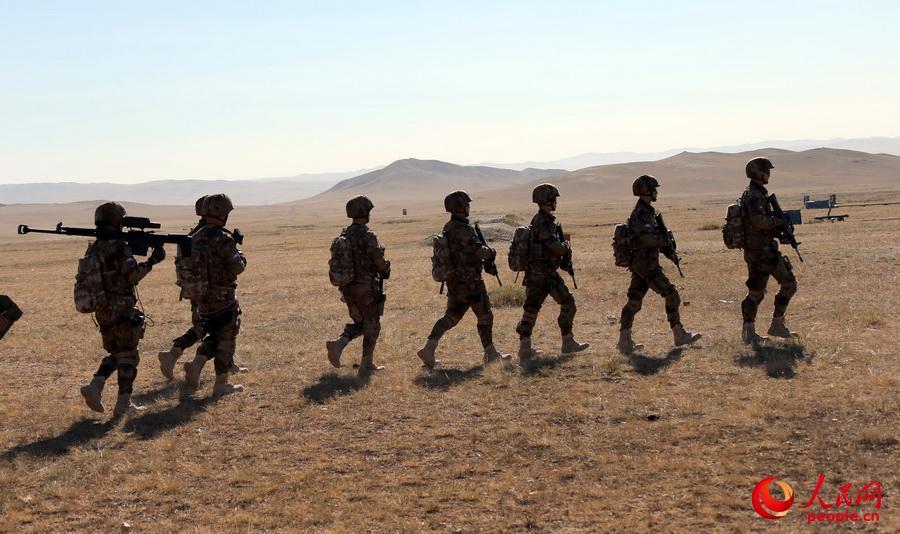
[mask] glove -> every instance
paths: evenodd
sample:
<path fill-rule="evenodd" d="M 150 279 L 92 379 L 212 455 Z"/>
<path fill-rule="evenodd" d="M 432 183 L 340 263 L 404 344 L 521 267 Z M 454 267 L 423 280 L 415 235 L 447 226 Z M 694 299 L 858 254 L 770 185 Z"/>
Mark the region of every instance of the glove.
<path fill-rule="evenodd" d="M 390 278 L 391 270 L 391 264 L 389 260 L 385 260 L 385 268 L 383 272 L 379 274 L 381 274 L 382 279 L 386 280 Z"/>
<path fill-rule="evenodd" d="M 152 253 L 147 262 L 150 266 L 155 265 L 161 262 L 165 259 L 166 255 L 164 247 L 160 246 L 154 248 Z"/>

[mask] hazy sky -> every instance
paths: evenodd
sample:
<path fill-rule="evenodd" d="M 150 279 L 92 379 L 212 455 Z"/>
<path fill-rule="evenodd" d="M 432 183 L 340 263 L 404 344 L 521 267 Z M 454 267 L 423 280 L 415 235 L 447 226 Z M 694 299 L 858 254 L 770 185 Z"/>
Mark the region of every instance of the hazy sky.
<path fill-rule="evenodd" d="M 250 178 L 373 167 L 404 157 L 430 158 L 467 163 L 557 159 L 585 152 L 650 151 L 683 146 L 714 146 L 763 140 L 900 135 L 900 1 L 727 2 L 719 1 L 447 2 L 153 1 L 149 2 L 0 0 L 0 183 L 53 180 L 133 182 L 166 178 Z"/>

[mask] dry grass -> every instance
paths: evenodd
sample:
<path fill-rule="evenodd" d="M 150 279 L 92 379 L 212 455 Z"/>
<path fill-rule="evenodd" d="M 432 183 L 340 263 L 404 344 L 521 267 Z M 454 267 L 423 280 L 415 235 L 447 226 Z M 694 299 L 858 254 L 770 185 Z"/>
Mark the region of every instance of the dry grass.
<path fill-rule="evenodd" d="M 76 389 L 92 375 L 103 352 L 90 318 L 73 311 L 70 286 L 84 240 L 0 236 L 3 249 L 0 285 L 27 313 L 0 345 L 0 530 L 113 530 L 127 522 L 136 530 L 531 530 L 714 531 L 759 530 L 773 526 L 755 515 L 748 503 L 753 485 L 764 476 L 779 476 L 807 497 L 820 473 L 826 473 L 826 489 L 832 496 L 840 482 L 881 481 L 886 490 L 880 528 L 896 532 L 900 412 L 896 304 L 899 300 L 900 222 L 883 208 L 857 209 L 847 223 L 799 226 L 806 263 L 793 260 L 801 287 L 789 312 L 791 326 L 803 333 L 802 346 L 773 345 L 756 353 L 738 343 L 744 268 L 739 252 L 724 250 L 718 234 L 694 229 L 721 216 L 727 201 L 691 206 L 663 201 L 660 206 L 678 237 L 686 279 L 666 270 L 682 291 L 684 324 L 705 333 L 701 346 L 673 352 L 660 298 L 649 294 L 633 331 L 646 350 L 628 358 L 614 353 L 617 328 L 606 320 L 624 304 L 627 272 L 612 265 L 611 224 L 625 218 L 629 205 L 597 211 L 561 203 L 560 217 L 573 238 L 578 279 L 576 333 L 592 347 L 572 357 L 558 357 L 557 306 L 548 300 L 533 339 L 548 355 L 524 371 L 508 364 L 483 368 L 472 314 L 446 335 L 438 350 L 444 368 L 430 373 L 420 368 L 415 354 L 446 302 L 430 276 L 430 250 L 421 245 L 423 237 L 438 230 L 445 219 L 435 211 L 400 225 L 372 221 L 394 265 L 377 359 L 388 368 L 365 382 L 348 368 L 333 372 L 325 360 L 324 340 L 338 334 L 347 314 L 326 274 L 327 248 L 344 221 L 295 212 L 235 221 L 247 236 L 248 271 L 241 277 L 239 292 L 245 312 L 237 359 L 252 371 L 240 377 L 248 391 L 219 401 L 210 397 L 211 369 L 205 370 L 203 391 L 192 397 L 160 376 L 154 355 L 189 325 L 188 304 L 178 301 L 170 259 L 140 284 L 144 305 L 155 323 L 144 339 L 136 393 L 148 410 L 118 423 L 86 411 Z M 519 310 L 497 306 L 494 336 L 500 349 L 514 350 Z M 787 530 L 803 529 L 804 514 L 794 511 L 777 524 Z M 0 224 L 56 222 L 57 213 L 35 220 L 9 220 L 2 208 Z M 348 347 L 344 361 L 351 364 L 361 351 L 358 340 Z M 511 273 L 503 269 L 504 289 L 515 299 Z M 774 290 L 771 286 L 760 316 L 770 313 Z M 494 281 L 486 280 L 496 302 L 501 300 Z M 116 387 L 112 383 L 105 398 L 109 407 Z"/>

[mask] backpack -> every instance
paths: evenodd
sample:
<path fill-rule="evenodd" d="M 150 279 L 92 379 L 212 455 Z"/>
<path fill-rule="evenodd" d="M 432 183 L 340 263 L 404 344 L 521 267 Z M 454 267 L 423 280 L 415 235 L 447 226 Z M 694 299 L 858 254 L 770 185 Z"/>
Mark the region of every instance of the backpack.
<path fill-rule="evenodd" d="M 445 235 L 443 233 L 435 234 L 432 238 L 433 250 L 432 259 L 432 277 L 437 282 L 447 282 L 455 272 L 455 268 L 449 242 Z"/>
<path fill-rule="evenodd" d="M 743 216 L 743 206 L 742 199 L 738 199 L 736 203 L 729 205 L 726 210 L 725 223 L 722 228 L 723 242 L 728 249 L 739 249 L 744 248 L 746 239 Z"/>
<path fill-rule="evenodd" d="M 621 267 L 630 267 L 632 259 L 632 247 L 631 249 L 632 235 L 628 224 L 616 224 L 612 243 L 615 265 Z"/>
<path fill-rule="evenodd" d="M 342 287 L 352 282 L 356 277 L 356 273 L 354 257 L 354 245 L 346 229 L 340 235 L 333 240 L 330 248 L 329 271 L 329 277 L 331 284 L 338 287 Z"/>
<path fill-rule="evenodd" d="M 93 313 L 99 308 L 106 305 L 107 299 L 103 278 L 103 263 L 98 254 L 91 252 L 90 247 L 88 253 L 83 257 L 79 259 L 74 288 L 74 299 L 76 310 L 82 313 Z"/>
<path fill-rule="evenodd" d="M 516 272 L 522 272 L 526 270 L 529 262 L 529 253 L 531 242 L 531 230 L 530 226 L 519 226 L 515 231 L 510 246 L 508 254 L 508 264 L 511 271 Z"/>
<path fill-rule="evenodd" d="M 181 246 L 178 246 L 175 262 L 176 278 L 176 283 L 181 289 L 181 297 L 194 301 L 201 300 L 209 289 L 209 281 L 207 263 L 207 255 L 201 247 L 193 247 L 191 255 L 184 257 Z"/>

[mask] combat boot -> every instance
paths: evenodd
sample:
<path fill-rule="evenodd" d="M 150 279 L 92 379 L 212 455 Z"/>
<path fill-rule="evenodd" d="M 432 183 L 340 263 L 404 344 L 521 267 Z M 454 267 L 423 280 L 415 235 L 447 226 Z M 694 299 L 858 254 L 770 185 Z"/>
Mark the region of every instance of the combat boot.
<path fill-rule="evenodd" d="M 675 347 L 691 344 L 695 342 L 701 338 L 703 334 L 686 331 L 681 324 L 672 328 Z"/>
<path fill-rule="evenodd" d="M 143 410 L 145 408 L 131 402 L 131 394 L 119 394 L 113 412 L 113 417 L 120 417 L 126 414 L 133 413 Z"/>
<path fill-rule="evenodd" d="M 744 322 L 743 325 L 741 335 L 742 342 L 747 345 L 754 345 L 767 340 L 767 337 L 759 335 L 756 331 L 754 322 Z"/>
<path fill-rule="evenodd" d="M 521 338 L 518 353 L 520 364 L 524 364 L 532 359 L 541 355 L 541 351 L 532 347 L 531 338 L 527 337 L 528 338 Z"/>
<path fill-rule="evenodd" d="M 643 344 L 637 344 L 633 341 L 630 328 L 621 330 L 619 340 L 617 344 L 617 347 L 620 353 L 624 355 L 628 355 L 643 348 Z"/>
<path fill-rule="evenodd" d="M 570 333 L 570 334 L 562 336 L 561 354 L 566 354 L 579 352 L 587 349 L 590 345 L 586 343 L 580 343 L 574 340 L 574 334 Z"/>
<path fill-rule="evenodd" d="M 174 345 L 170 350 L 158 352 L 158 357 L 160 364 L 160 369 L 163 376 L 169 380 L 174 380 L 174 368 L 176 360 L 183 354 L 183 349 Z"/>
<path fill-rule="evenodd" d="M 239 384 L 230 384 L 228 381 L 230 373 L 226 372 L 221 374 L 216 375 L 213 391 L 213 395 L 221 396 L 233 393 L 244 391 L 244 386 Z"/>
<path fill-rule="evenodd" d="M 435 367 L 440 362 L 435 359 L 435 352 L 438 345 L 438 340 L 429 338 L 426 342 L 425 346 L 417 352 L 418 357 L 422 360 L 425 366 L 430 369 Z"/>
<path fill-rule="evenodd" d="M 349 341 L 343 336 L 341 336 L 335 340 L 326 341 L 326 347 L 329 361 L 333 367 L 340 368 L 341 366 L 340 358 L 343 350 L 347 345 Z"/>
<path fill-rule="evenodd" d="M 249 372 L 249 369 L 245 367 L 242 367 L 237 364 L 233 362 L 231 366 L 229 368 L 227 372 L 230 374 L 245 373 Z"/>
<path fill-rule="evenodd" d="M 489 364 L 498 361 L 509 359 L 512 357 L 508 354 L 501 353 L 496 349 L 494 343 L 484 347 L 484 356 L 483 360 L 485 364 Z"/>
<path fill-rule="evenodd" d="M 183 367 L 185 375 L 185 384 L 191 389 L 195 391 L 200 388 L 200 374 L 207 360 L 206 356 L 198 353 L 195 356 L 194 360 L 190 362 L 186 362 Z"/>
<path fill-rule="evenodd" d="M 104 376 L 94 376 L 89 384 L 81 387 L 80 390 L 86 404 L 91 410 L 98 412 L 105 412 L 101 400 L 102 391 L 106 380 Z"/>
<path fill-rule="evenodd" d="M 799 334 L 790 330 L 785 323 L 784 316 L 780 317 L 773 317 L 771 324 L 768 330 L 768 335 L 784 338 L 795 338 L 799 336 Z"/>

